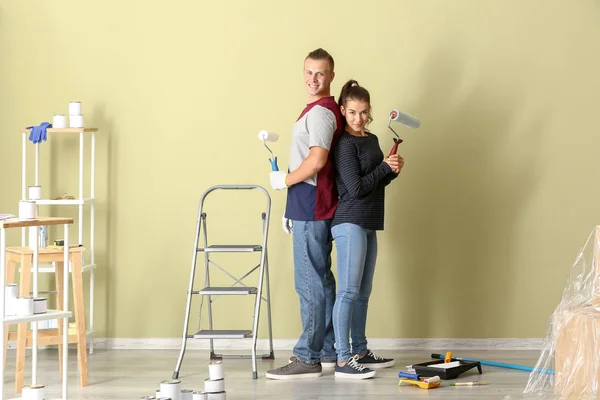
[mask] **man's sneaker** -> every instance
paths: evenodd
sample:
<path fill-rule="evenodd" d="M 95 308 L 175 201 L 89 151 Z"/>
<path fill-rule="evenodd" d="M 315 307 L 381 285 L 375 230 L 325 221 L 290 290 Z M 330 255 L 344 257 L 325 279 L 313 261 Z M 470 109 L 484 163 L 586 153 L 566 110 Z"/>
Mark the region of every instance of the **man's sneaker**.
<path fill-rule="evenodd" d="M 334 369 L 336 364 L 336 360 L 321 360 L 321 363 L 322 369 Z M 291 356 L 289 359 L 289 363 L 296 361 L 297 357 L 295 356 Z"/>
<path fill-rule="evenodd" d="M 395 363 L 395 359 L 389 359 L 376 356 L 371 350 L 367 350 L 367 354 L 363 357 L 358 359 L 358 363 L 368 368 L 373 369 L 385 368 L 393 366 Z"/>
<path fill-rule="evenodd" d="M 281 380 L 303 379 L 308 378 L 316 378 L 322 376 L 322 368 L 320 363 L 312 364 L 305 363 L 297 359 L 296 360 L 276 369 L 270 370 L 265 374 L 266 378 Z"/>
<path fill-rule="evenodd" d="M 376 375 L 376 371 L 369 369 L 358 363 L 358 355 L 354 355 L 342 368 L 336 362 L 335 369 L 335 377 L 353 379 L 365 379 L 374 377 Z"/>

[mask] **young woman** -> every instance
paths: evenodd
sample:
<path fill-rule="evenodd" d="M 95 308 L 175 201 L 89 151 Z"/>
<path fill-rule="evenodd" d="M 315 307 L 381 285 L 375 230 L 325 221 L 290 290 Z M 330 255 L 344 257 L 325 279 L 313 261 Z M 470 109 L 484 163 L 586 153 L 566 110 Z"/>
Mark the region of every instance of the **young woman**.
<path fill-rule="evenodd" d="M 333 313 L 333 318 L 337 357 L 335 377 L 362 379 L 373 377 L 376 372 L 372 369 L 389 367 L 394 364 L 394 360 L 378 357 L 369 350 L 365 333 L 369 298 L 371 291 L 377 255 L 377 242 L 376 231 L 384 229 L 384 201 L 385 187 L 398 176 L 404 164 L 402 157 L 395 155 L 384 157 L 376 136 L 365 129 L 372 119 L 370 114 L 371 108 L 369 92 L 355 81 L 350 79 L 343 87 L 338 101 L 345 125 L 345 131 L 340 138 L 334 150 L 334 161 L 339 198 L 339 203 L 332 222 L 332 234 L 336 245 L 337 256 L 338 287 Z M 350 335 L 352 339 L 352 350 L 349 341 Z"/>

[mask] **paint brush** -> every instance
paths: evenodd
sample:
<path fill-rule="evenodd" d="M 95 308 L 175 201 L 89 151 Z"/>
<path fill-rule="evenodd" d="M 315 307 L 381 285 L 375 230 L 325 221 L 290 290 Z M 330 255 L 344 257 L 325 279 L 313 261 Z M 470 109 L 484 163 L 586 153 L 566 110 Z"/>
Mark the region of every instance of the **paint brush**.
<path fill-rule="evenodd" d="M 474 381 L 470 382 L 458 382 L 450 383 L 450 386 L 470 386 L 487 385 L 487 383 L 483 381 Z"/>

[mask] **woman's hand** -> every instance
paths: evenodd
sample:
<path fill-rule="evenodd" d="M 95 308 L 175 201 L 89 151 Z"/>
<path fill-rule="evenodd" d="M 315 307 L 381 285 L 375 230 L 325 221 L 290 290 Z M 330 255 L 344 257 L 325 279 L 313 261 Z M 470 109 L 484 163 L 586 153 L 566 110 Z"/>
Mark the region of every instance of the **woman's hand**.
<path fill-rule="evenodd" d="M 399 173 L 401 170 L 404 164 L 404 159 L 400 156 L 398 154 L 394 154 L 384 159 L 384 162 L 388 164 L 391 168 L 393 173 Z"/>

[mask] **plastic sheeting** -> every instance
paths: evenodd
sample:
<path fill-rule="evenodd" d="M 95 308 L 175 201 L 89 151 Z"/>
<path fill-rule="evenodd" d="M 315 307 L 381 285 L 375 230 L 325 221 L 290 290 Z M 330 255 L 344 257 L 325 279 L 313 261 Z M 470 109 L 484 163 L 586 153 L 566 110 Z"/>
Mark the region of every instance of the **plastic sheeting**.
<path fill-rule="evenodd" d="M 600 371 L 600 225 L 593 229 L 584 246 L 576 258 L 559 304 L 549 319 L 547 332 L 539 359 L 530 375 L 523 393 L 525 398 L 537 397 L 545 399 L 599 400 L 598 391 Z"/>

